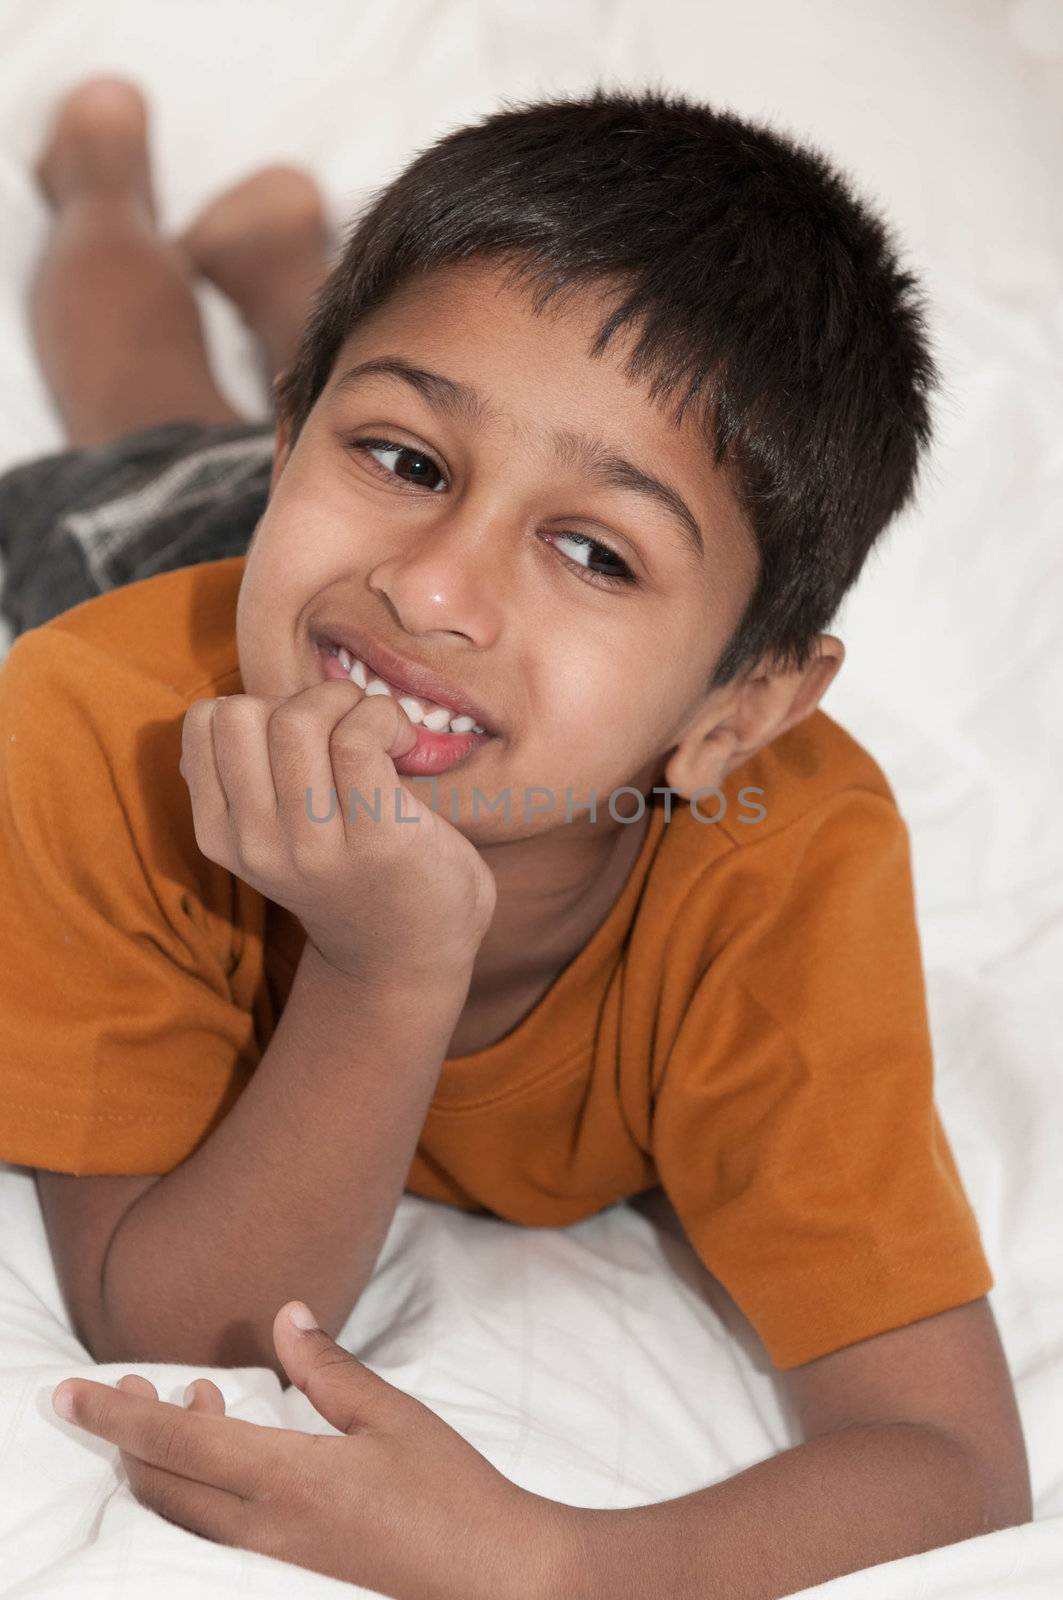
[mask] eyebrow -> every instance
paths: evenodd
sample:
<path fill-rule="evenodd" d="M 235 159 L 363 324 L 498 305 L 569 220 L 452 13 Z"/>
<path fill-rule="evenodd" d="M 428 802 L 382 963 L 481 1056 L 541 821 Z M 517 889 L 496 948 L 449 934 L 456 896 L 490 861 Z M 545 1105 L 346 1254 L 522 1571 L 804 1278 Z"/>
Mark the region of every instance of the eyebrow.
<path fill-rule="evenodd" d="M 689 555 L 699 564 L 704 559 L 704 543 L 701 528 L 686 502 L 675 488 L 646 472 L 597 438 L 575 430 L 555 429 L 549 435 L 557 457 L 565 463 L 576 467 L 601 486 L 641 495 L 667 512 Z M 347 370 L 335 385 L 336 394 L 354 386 L 359 380 L 373 375 L 394 378 L 412 389 L 437 413 L 479 426 L 507 418 L 493 408 L 475 388 L 433 371 L 419 367 L 398 356 L 383 356 L 364 361 Z"/>

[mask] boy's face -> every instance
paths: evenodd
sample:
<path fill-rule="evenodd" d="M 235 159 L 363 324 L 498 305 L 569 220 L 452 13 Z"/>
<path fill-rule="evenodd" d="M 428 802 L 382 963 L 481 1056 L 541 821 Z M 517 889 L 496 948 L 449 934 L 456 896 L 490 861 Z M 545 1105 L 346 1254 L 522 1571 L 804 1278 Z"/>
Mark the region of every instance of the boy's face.
<path fill-rule="evenodd" d="M 271 497 L 247 557 L 237 614 L 237 644 L 245 693 L 288 696 L 318 684 L 327 670 L 319 642 L 332 622 L 435 674 L 476 701 L 492 734 L 438 777 L 439 809 L 477 844 L 554 829 L 570 817 L 579 826 L 594 790 L 601 816 L 613 791 L 630 784 L 645 793 L 665 780 L 666 758 L 706 708 L 704 686 L 752 591 L 757 569 L 751 536 L 692 419 L 680 431 L 617 367 L 627 343 L 592 361 L 587 352 L 602 316 L 602 303 L 584 298 L 536 317 L 522 291 L 504 287 L 498 270 L 481 262 L 447 267 L 405 285 L 351 334 L 293 448 L 280 425 Z M 441 384 L 378 372 L 342 382 L 354 366 L 383 357 L 441 377 Z M 508 790 L 512 816 L 470 807 L 474 787 L 494 803 Z M 461 384 L 483 399 L 482 415 L 455 404 L 452 386 Z M 428 784 L 406 778 L 424 804 L 431 802 Z M 626 573 L 630 581 L 605 583 L 595 577 Z M 631 811 L 631 795 L 618 797 L 617 811 Z"/>

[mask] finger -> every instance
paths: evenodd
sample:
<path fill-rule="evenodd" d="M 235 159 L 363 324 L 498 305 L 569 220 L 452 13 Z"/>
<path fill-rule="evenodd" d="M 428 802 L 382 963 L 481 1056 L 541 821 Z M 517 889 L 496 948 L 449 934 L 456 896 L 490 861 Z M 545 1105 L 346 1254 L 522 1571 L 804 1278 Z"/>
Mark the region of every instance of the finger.
<path fill-rule="evenodd" d="M 168 1519 L 216 1541 L 234 1543 L 246 1532 L 246 1522 L 240 1508 L 242 1499 L 225 1490 L 212 1488 L 147 1465 L 125 1450 L 120 1450 L 120 1458 L 132 1491 L 139 1501 Z M 224 1410 L 224 1400 L 216 1386 L 208 1380 L 193 1380 L 186 1391 L 193 1391 L 191 1409 L 210 1410 Z M 115 1386 L 120 1391 L 158 1400 L 155 1385 L 140 1374 L 129 1374 L 118 1378 Z"/>
<path fill-rule="evenodd" d="M 219 1388 L 210 1379 L 193 1379 L 186 1387 L 180 1402 L 184 1409 L 201 1411 L 210 1414 L 225 1414 L 225 1400 Z M 156 1387 L 140 1374 L 129 1374 L 119 1378 L 114 1386 L 126 1392 L 138 1393 L 148 1398 L 159 1399 Z"/>
<path fill-rule="evenodd" d="M 334 725 L 329 743 L 329 760 L 334 782 L 341 803 L 345 838 L 348 848 L 365 828 L 366 822 L 378 819 L 382 827 L 395 821 L 397 810 L 406 817 L 423 812 L 415 793 L 402 783 L 393 762 L 414 748 L 417 741 L 417 729 L 394 697 L 381 695 L 368 697 Z M 405 797 L 399 802 L 395 790 L 401 789 Z M 408 830 L 403 830 L 403 840 L 409 839 Z"/>
<path fill-rule="evenodd" d="M 248 1548 L 258 1547 L 247 1542 L 261 1537 L 254 1515 L 255 1503 L 224 1489 L 212 1487 L 147 1464 L 126 1450 L 120 1450 L 120 1456 L 131 1490 L 139 1502 L 168 1520 L 213 1541 Z M 221 1391 L 210 1379 L 193 1379 L 184 1392 L 184 1408 L 211 1414 L 225 1414 L 225 1401 Z M 154 1385 L 140 1374 L 130 1374 L 117 1379 L 116 1387 L 123 1391 L 158 1399 Z"/>
<path fill-rule="evenodd" d="M 336 821 L 330 813 L 341 806 L 343 799 L 330 793 L 335 784 L 329 754 L 329 743 L 333 726 L 365 697 L 359 686 L 349 680 L 326 680 L 271 708 L 265 733 L 279 817 L 292 836 Z"/>
<path fill-rule="evenodd" d="M 220 1388 L 209 1379 L 199 1378 L 191 1381 L 187 1386 L 182 1397 L 183 1409 L 217 1415 L 225 1415 L 225 1400 Z"/>
<path fill-rule="evenodd" d="M 250 840 L 258 830 L 270 839 L 274 836 L 277 820 L 277 799 L 267 739 L 267 728 L 272 709 L 285 702 L 279 699 L 267 702 L 260 698 L 243 695 L 228 697 L 217 704 L 211 727 L 216 767 L 228 807 L 228 821 L 233 831 L 232 845 Z"/>
<path fill-rule="evenodd" d="M 178 1406 L 89 1380 L 65 1380 L 52 1394 L 57 1411 L 62 1397 L 69 1391 L 71 1406 L 68 1419 L 92 1434 L 106 1439 L 142 1463 L 252 1499 L 284 1468 L 286 1430 L 263 1427 L 232 1417 L 185 1410 Z"/>
<path fill-rule="evenodd" d="M 303 1302 L 286 1303 L 274 1318 L 273 1333 L 275 1347 L 294 1386 L 306 1395 L 318 1412 L 340 1432 L 351 1435 L 368 1426 L 381 1427 L 395 1421 L 397 1410 L 421 1404 L 374 1373 L 317 1325 L 305 1330 L 291 1320 L 291 1310 L 311 1315 Z"/>
<path fill-rule="evenodd" d="M 229 805 L 215 758 L 212 724 L 219 700 L 209 698 L 195 701 L 186 711 L 182 724 L 182 769 L 192 805 L 197 841 L 206 854 L 208 847 L 215 849 L 227 842 L 229 826 Z"/>
<path fill-rule="evenodd" d="M 121 1451 L 121 1460 L 132 1492 L 138 1501 L 167 1520 L 214 1542 L 269 1553 L 270 1519 L 265 1505 L 256 1500 L 147 1463 L 128 1451 Z"/>
<path fill-rule="evenodd" d="M 115 1386 L 123 1391 L 142 1395 L 150 1399 L 159 1399 L 156 1388 L 149 1380 L 138 1374 L 123 1375 L 116 1381 Z"/>
<path fill-rule="evenodd" d="M 295 837 L 326 825 L 342 831 L 344 842 L 349 842 L 346 828 L 351 784 L 357 788 L 373 811 L 376 807 L 375 786 L 380 786 L 381 818 L 388 816 L 387 807 L 394 804 L 389 789 L 397 777 L 386 753 L 400 754 L 416 743 L 416 730 L 404 711 L 391 696 L 368 696 L 352 681 L 331 680 L 293 697 L 269 716 L 270 753 L 280 810 Z"/>

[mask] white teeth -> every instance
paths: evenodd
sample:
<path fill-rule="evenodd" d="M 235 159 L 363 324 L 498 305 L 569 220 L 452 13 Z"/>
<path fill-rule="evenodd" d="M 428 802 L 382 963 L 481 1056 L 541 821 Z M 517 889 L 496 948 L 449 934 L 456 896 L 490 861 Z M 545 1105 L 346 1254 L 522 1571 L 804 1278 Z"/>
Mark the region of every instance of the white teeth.
<path fill-rule="evenodd" d="M 452 712 L 443 707 L 435 707 L 426 713 L 423 703 L 411 695 L 405 694 L 396 697 L 414 724 L 422 724 L 431 731 L 440 733 L 446 731 L 460 734 L 471 731 L 481 734 L 487 732 L 469 716 Z M 338 658 L 345 671 L 367 695 L 392 694 L 392 690 L 386 682 L 377 677 L 369 678 L 366 667 L 359 659 L 353 658 L 345 648 L 333 645 L 329 652 Z"/>
<path fill-rule="evenodd" d="M 419 701 L 410 696 L 401 696 L 398 702 L 406 712 L 410 719 L 416 724 L 423 722 L 425 717 L 424 709 Z"/>

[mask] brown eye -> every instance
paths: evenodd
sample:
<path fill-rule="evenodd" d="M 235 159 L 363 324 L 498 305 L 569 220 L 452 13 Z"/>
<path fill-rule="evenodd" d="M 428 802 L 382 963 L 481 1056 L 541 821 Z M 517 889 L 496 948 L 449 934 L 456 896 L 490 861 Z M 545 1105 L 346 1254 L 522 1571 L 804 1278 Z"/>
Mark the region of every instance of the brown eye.
<path fill-rule="evenodd" d="M 557 538 L 570 541 L 586 550 L 589 558 L 587 563 L 566 558 L 571 564 L 579 567 L 589 581 L 620 586 L 635 584 L 637 580 L 629 567 L 610 547 L 583 534 L 567 530 L 556 536 Z M 593 571 L 588 563 L 598 552 L 614 570 L 605 572 Z"/>
<path fill-rule="evenodd" d="M 385 439 L 358 439 L 351 442 L 351 448 L 364 454 L 367 460 L 374 463 L 374 470 L 379 469 L 380 476 L 395 478 L 414 487 L 425 487 L 435 493 L 446 481 L 440 469 L 429 455 L 418 449 Z M 376 453 L 393 458 L 395 465 L 384 465 L 376 460 Z"/>

